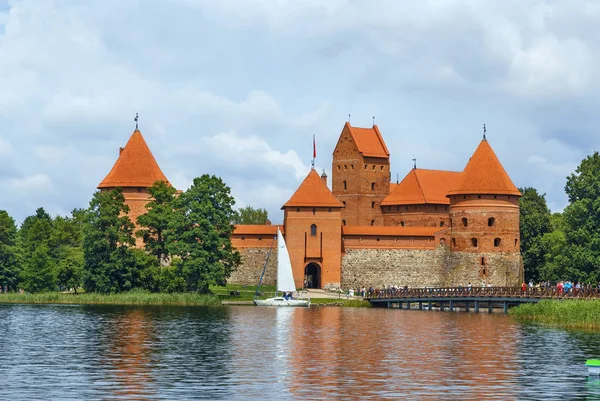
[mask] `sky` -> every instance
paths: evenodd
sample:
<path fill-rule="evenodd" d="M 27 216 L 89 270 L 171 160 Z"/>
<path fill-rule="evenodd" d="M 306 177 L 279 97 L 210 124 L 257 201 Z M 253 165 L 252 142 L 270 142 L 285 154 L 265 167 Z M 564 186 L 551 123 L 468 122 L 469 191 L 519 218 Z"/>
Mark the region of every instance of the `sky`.
<path fill-rule="evenodd" d="M 482 137 L 482 126 L 486 124 L 487 138 L 515 184 L 545 193 L 551 211 L 560 211 L 568 204 L 564 189 L 566 179 L 586 156 L 600 148 L 600 80 L 594 66 L 600 62 L 600 2 L 594 0 L 546 1 L 424 0 L 221 0 L 0 0 L 0 188 L 0 206 L 19 222 L 42 206 L 52 215 L 68 215 L 73 208 L 87 207 L 96 187 L 110 170 L 135 127 L 134 116 L 139 112 L 139 127 L 167 178 L 179 189 L 187 189 L 194 178 L 205 173 L 218 175 L 230 186 L 238 207 L 250 206 L 266 208 L 274 224 L 283 221 L 281 205 L 287 201 L 310 169 L 313 133 L 317 144 L 316 168 L 331 175 L 332 152 L 348 115 L 353 126 L 371 127 L 374 117 L 390 152 L 393 178 L 406 176 L 416 156 L 418 167 L 462 171 Z"/>

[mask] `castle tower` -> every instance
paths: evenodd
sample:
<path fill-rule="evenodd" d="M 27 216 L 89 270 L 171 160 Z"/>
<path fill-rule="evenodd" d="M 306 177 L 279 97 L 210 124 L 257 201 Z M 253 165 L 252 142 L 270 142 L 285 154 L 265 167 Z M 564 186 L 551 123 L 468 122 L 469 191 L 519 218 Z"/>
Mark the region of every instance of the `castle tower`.
<path fill-rule="evenodd" d="M 111 170 L 98 186 L 101 191 L 114 189 L 118 187 L 122 188 L 126 204 L 130 207 L 129 217 L 134 224 L 136 224 L 137 218 L 146 212 L 145 206 L 151 199 L 148 189 L 157 181 L 162 181 L 169 182 L 161 170 L 145 141 L 140 131 L 136 129 L 131 136 L 125 147 L 119 149 L 119 156 Z M 141 239 L 137 238 L 137 246 L 143 246 Z"/>
<path fill-rule="evenodd" d="M 346 206 L 342 211 L 342 223 L 350 225 L 383 225 L 383 219 L 380 204 L 390 191 L 390 173 L 389 152 L 376 124 L 371 128 L 363 128 L 353 127 L 347 122 L 344 127 L 333 153 L 332 172 L 332 193 Z"/>
<path fill-rule="evenodd" d="M 296 287 L 302 288 L 307 280 L 308 287 L 315 288 L 338 288 L 341 281 L 341 213 L 343 205 L 328 188 L 323 180 L 313 168 L 293 195 L 282 207 L 284 214 L 285 237 L 291 261 Z"/>
<path fill-rule="evenodd" d="M 479 271 L 479 277 L 485 280 L 495 273 L 495 285 L 512 285 L 520 283 L 520 259 L 519 200 L 521 194 L 511 180 L 488 142 L 484 137 L 472 156 L 464 170 L 458 186 L 448 192 L 449 200 L 451 249 L 456 252 L 476 254 L 475 263 Z M 500 254 L 508 257 L 498 258 Z"/>

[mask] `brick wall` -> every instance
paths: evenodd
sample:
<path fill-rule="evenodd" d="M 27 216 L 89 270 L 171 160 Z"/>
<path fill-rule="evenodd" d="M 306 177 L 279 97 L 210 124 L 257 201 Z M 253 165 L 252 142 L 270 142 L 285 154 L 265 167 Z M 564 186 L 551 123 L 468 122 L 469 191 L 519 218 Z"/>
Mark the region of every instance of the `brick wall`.
<path fill-rule="evenodd" d="M 421 204 L 423 205 L 408 205 L 386 206 L 381 207 L 384 225 L 389 226 L 402 225 L 407 226 L 430 227 L 449 227 L 449 205 L 444 205 Z"/>

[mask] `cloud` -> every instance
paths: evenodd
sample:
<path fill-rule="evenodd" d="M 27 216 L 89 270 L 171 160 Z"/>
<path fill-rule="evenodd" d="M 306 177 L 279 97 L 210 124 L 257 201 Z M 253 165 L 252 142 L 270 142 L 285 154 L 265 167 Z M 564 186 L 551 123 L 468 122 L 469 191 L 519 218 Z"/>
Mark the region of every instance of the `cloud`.
<path fill-rule="evenodd" d="M 235 0 L 224 2 L 181 0 L 157 2 L 106 0 L 67 2 L 44 0 L 14 0 L 6 5 L 0 0 L 0 178 L 13 189 L 3 196 L 5 208 L 19 221 L 42 205 L 58 213 L 87 205 L 97 184 L 107 174 L 134 127 L 133 116 L 140 114 L 140 127 L 164 173 L 179 187 L 188 187 L 193 178 L 204 173 L 218 174 L 230 185 L 239 204 L 268 208 L 274 222 L 281 213 L 278 207 L 289 198 L 309 168 L 313 133 L 317 136 L 318 165 L 330 172 L 331 153 L 349 113 L 354 126 L 370 126 L 373 115 L 391 152 L 393 175 L 405 176 L 415 155 L 420 167 L 462 170 L 480 140 L 482 123 L 487 123 L 490 142 L 517 186 L 537 186 L 558 209 L 565 205 L 564 178 L 585 156 L 599 147 L 597 106 L 600 86 L 593 68 L 600 60 L 600 38 L 594 34 L 600 21 L 600 6 L 593 0 L 526 2 L 519 0 L 486 3 L 476 0 L 425 0 L 417 2 L 390 0 L 369 3 L 353 0 L 301 1 Z"/>

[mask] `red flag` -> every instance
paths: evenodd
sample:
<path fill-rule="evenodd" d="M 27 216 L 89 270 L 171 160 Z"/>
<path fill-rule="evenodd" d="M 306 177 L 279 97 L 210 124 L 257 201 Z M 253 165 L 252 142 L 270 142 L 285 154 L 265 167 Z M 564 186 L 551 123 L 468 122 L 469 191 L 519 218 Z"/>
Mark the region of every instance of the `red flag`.
<path fill-rule="evenodd" d="M 313 159 L 316 158 L 316 147 L 315 136 L 313 133 Z"/>

